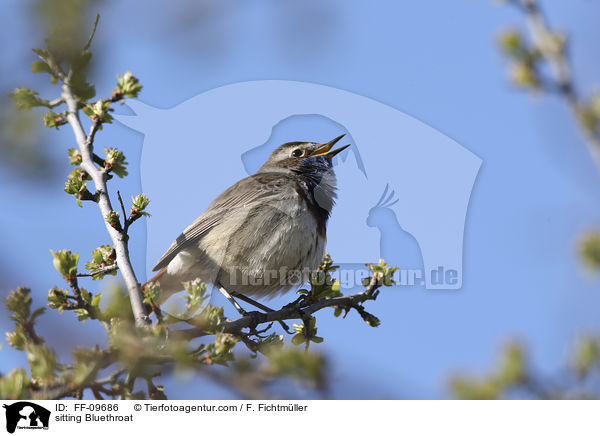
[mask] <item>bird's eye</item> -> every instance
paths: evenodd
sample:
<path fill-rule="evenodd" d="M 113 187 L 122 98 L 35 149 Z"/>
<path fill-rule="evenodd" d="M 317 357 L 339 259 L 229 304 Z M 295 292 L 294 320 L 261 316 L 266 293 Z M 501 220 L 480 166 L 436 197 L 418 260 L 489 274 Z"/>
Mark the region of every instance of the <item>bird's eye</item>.
<path fill-rule="evenodd" d="M 301 157 L 303 155 L 303 151 L 300 149 L 296 149 L 292 152 L 291 156 L 294 157 Z"/>

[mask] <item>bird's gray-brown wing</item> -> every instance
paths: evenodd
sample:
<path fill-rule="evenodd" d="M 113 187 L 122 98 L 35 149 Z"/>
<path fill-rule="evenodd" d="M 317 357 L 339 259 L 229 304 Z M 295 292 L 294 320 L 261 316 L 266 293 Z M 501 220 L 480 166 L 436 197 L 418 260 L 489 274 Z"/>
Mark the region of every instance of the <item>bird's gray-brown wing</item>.
<path fill-rule="evenodd" d="M 285 173 L 268 172 L 270 173 L 259 173 L 243 179 L 230 187 L 221 194 L 209 205 L 208 209 L 180 234 L 161 258 L 152 271 L 157 271 L 167 266 L 180 251 L 193 244 L 223 220 L 223 217 L 233 209 L 243 207 L 252 207 L 256 202 L 264 200 L 283 191 L 295 187 L 295 180 Z"/>

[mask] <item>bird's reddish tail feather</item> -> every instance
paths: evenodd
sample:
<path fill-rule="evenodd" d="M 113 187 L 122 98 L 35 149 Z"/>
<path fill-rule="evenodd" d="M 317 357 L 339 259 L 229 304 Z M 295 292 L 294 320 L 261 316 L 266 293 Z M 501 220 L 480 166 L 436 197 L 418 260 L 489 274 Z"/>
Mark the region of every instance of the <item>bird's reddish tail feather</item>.
<path fill-rule="evenodd" d="M 147 284 L 156 282 L 162 276 L 166 273 L 167 269 L 167 267 L 165 267 L 159 271 L 155 276 L 150 279 L 145 283 L 141 286 L 141 290 L 144 291 Z"/>

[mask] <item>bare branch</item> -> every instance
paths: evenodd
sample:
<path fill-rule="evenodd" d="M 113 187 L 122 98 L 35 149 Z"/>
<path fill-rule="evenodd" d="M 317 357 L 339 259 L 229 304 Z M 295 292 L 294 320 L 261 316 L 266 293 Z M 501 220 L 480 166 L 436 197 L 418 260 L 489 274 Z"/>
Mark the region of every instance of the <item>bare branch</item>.
<path fill-rule="evenodd" d="M 86 141 L 91 146 L 93 147 L 94 139 L 95 139 L 95 135 L 99 129 L 101 124 L 101 120 L 97 119 L 92 123 L 92 125 L 88 134 Z"/>
<path fill-rule="evenodd" d="M 82 156 L 81 166 L 91 177 L 96 189 L 97 201 L 103 218 L 113 211 L 107 189 L 106 180 L 107 174 L 95 166 L 93 155 L 93 140 L 96 129 L 93 125 L 89 135 L 85 135 L 79 116 L 79 105 L 68 80 L 62 85 L 62 97 L 68 106 L 67 119 L 73 131 Z M 126 234 L 114 228 L 104 219 L 106 229 L 110 236 L 117 256 L 116 261 L 129 293 L 132 308 L 137 327 L 142 327 L 147 325 L 150 321 L 144 309 L 142 293 L 130 260 Z"/>
<path fill-rule="evenodd" d="M 123 215 L 123 220 L 124 224 L 123 231 L 126 235 L 128 231 L 128 229 L 131 224 L 130 218 L 127 217 L 127 212 L 119 190 L 117 190 L 117 194 L 118 200 L 120 204 Z"/>
<path fill-rule="evenodd" d="M 62 97 L 60 97 L 53 100 L 49 101 L 47 106 L 50 108 L 53 108 L 63 103 L 64 103 L 64 101 Z"/>

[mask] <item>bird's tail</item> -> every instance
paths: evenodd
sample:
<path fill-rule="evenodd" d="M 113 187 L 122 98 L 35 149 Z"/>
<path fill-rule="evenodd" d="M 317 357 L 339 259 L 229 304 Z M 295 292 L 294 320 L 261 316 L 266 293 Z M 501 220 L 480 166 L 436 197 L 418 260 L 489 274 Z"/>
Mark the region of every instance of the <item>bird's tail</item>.
<path fill-rule="evenodd" d="M 149 284 L 154 283 L 160 286 L 160 294 L 156 303 L 160 306 L 163 303 L 172 295 L 182 290 L 183 286 L 180 280 L 176 277 L 167 273 L 167 267 L 164 267 L 153 277 L 146 282 L 141 287 L 142 292 L 144 292 Z"/>
<path fill-rule="evenodd" d="M 158 283 L 161 276 L 162 276 L 167 273 L 167 267 L 166 267 L 162 269 L 157 273 L 157 274 L 142 285 L 141 286 L 141 290 L 145 292 L 147 285 L 148 285 L 152 283 Z"/>

